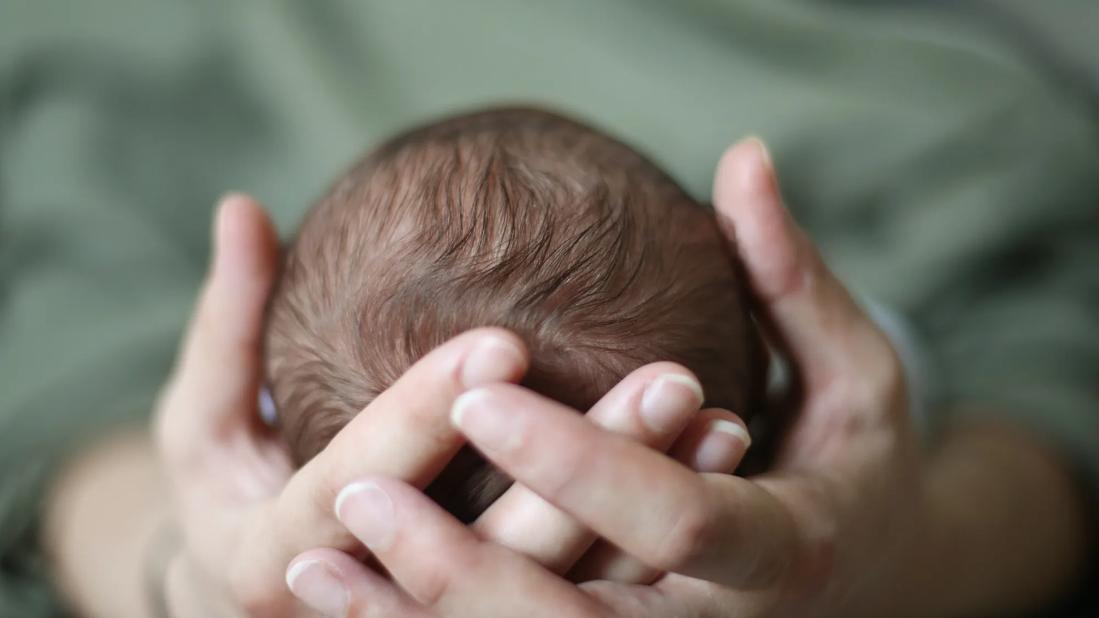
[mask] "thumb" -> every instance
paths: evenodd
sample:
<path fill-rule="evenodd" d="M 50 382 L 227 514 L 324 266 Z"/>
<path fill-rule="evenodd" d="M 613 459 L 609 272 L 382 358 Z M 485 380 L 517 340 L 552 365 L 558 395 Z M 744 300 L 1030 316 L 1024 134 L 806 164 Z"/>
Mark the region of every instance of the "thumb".
<path fill-rule="evenodd" d="M 723 155 L 715 174 L 714 205 L 726 236 L 734 245 L 762 311 L 795 359 L 810 387 L 833 382 L 838 375 L 875 375 L 894 359 L 888 341 L 852 298 L 844 286 L 825 265 L 817 249 L 784 207 L 769 154 L 761 141 L 751 138 L 734 145 Z"/>
<path fill-rule="evenodd" d="M 256 394 L 262 370 L 261 351 L 264 310 L 277 271 L 278 249 L 277 238 L 268 215 L 255 200 L 246 195 L 230 194 L 222 199 L 215 219 L 212 262 L 182 348 L 174 376 L 161 412 L 161 424 L 177 435 L 173 441 L 187 443 L 214 438 L 244 420 L 249 422 L 255 409 Z"/>

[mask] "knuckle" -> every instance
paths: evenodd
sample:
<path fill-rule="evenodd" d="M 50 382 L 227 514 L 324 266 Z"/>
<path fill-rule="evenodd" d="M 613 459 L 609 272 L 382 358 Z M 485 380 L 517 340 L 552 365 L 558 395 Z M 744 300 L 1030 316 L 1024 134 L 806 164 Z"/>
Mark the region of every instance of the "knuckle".
<path fill-rule="evenodd" d="M 576 443 L 560 446 L 558 450 L 560 457 L 551 459 L 547 458 L 545 463 L 529 457 L 537 446 L 530 431 L 521 431 L 513 438 L 516 442 L 515 457 L 525 459 L 518 464 L 529 468 L 528 473 L 532 479 L 541 479 L 540 493 L 566 501 L 575 495 L 582 496 L 589 486 L 587 482 L 590 478 L 590 471 L 600 464 L 600 460 L 605 457 L 610 461 L 615 461 L 613 444 L 603 448 Z"/>
<path fill-rule="evenodd" d="M 228 573 L 228 591 L 236 606 L 240 608 L 245 616 L 263 616 L 274 615 L 278 600 L 278 589 L 257 577 L 255 569 L 238 562 Z"/>
<path fill-rule="evenodd" d="M 855 417 L 862 418 L 880 407 L 881 402 L 876 381 L 865 376 L 860 376 L 844 380 L 836 385 L 832 400 L 838 408 L 837 412 L 844 416 L 850 415 Z"/>
<path fill-rule="evenodd" d="M 903 362 L 898 352 L 887 335 L 875 327 L 873 340 L 869 346 L 872 362 L 866 363 L 871 373 L 864 382 L 874 387 L 872 393 L 879 401 L 888 400 L 904 389 L 905 378 Z"/>
<path fill-rule="evenodd" d="M 470 598 L 484 593 L 486 585 L 492 586 L 500 580 L 501 566 L 508 562 L 507 551 L 489 544 L 458 542 L 448 545 L 448 551 L 440 552 L 440 559 L 424 565 L 417 577 L 416 591 L 413 595 L 417 602 L 441 614 L 450 615 L 457 610 L 464 615 L 468 610 Z"/>
<path fill-rule="evenodd" d="M 851 371 L 842 377 L 833 381 L 829 386 L 826 400 L 839 410 L 869 419 L 888 417 L 899 409 L 903 410 L 906 390 L 906 380 L 902 364 L 896 352 L 888 342 L 882 342 L 873 355 L 875 362 L 863 363 L 858 371 Z"/>
<path fill-rule="evenodd" d="M 420 579 L 415 596 L 417 601 L 429 608 L 433 609 L 438 608 L 445 604 L 450 597 L 453 587 L 453 579 L 450 571 L 439 566 L 425 568 L 424 572 L 420 575 Z"/>
<path fill-rule="evenodd" d="M 342 487 L 329 482 L 316 482 L 316 477 L 304 476 L 299 473 L 293 476 L 273 503 L 271 530 L 299 530 L 303 521 L 315 522 L 309 535 L 316 544 L 342 548 L 348 544 L 353 544 L 355 540 L 347 528 L 337 522 L 334 510 L 337 496 Z"/>
<path fill-rule="evenodd" d="M 686 501 L 663 542 L 652 557 L 651 566 L 663 571 L 676 572 L 691 564 L 702 551 L 712 537 L 714 528 L 714 516 L 708 502 L 700 498 Z"/>
<path fill-rule="evenodd" d="M 878 362 L 871 363 L 863 375 L 846 381 L 846 390 L 850 398 L 849 405 L 855 409 L 879 418 L 888 419 L 905 410 L 906 378 L 903 365 L 898 354 L 892 345 L 883 337 L 875 353 Z"/>
<path fill-rule="evenodd" d="M 653 608 L 648 605 L 646 597 L 642 595 L 623 595 L 618 588 L 618 583 L 606 580 L 592 580 L 579 583 L 577 587 L 598 603 L 596 607 L 580 611 L 577 615 L 587 618 L 614 616 L 640 616 L 653 615 Z"/>

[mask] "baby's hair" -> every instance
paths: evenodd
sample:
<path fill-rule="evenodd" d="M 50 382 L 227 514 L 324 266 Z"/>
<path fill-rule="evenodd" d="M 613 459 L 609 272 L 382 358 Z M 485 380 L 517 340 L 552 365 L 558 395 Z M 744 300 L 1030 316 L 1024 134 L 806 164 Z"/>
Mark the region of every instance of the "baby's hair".
<path fill-rule="evenodd" d="M 503 326 L 522 337 L 532 352 L 532 365 L 523 385 L 583 411 L 635 367 L 659 360 L 678 361 L 697 373 L 709 404 L 744 412 L 761 379 L 760 347 L 746 310 L 739 277 L 710 209 L 691 199 L 671 178 L 634 150 L 595 130 L 558 115 L 537 109 L 505 108 L 452 117 L 396 136 L 355 164 L 309 212 L 287 255 L 284 270 L 271 302 L 266 343 L 268 379 L 282 431 L 298 464 L 313 458 L 344 425 L 421 356 L 458 333 L 479 326 Z M 470 451 L 462 451 L 428 492 L 463 520 L 472 520 L 509 482 Z"/>

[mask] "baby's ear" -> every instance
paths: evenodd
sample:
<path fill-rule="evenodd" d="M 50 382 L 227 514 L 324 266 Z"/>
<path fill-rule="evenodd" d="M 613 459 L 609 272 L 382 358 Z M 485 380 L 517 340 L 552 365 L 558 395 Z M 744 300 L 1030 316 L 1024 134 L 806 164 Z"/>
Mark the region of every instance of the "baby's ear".
<path fill-rule="evenodd" d="M 267 384 L 260 385 L 257 395 L 257 410 L 261 421 L 268 427 L 273 428 L 278 427 L 278 413 L 276 405 Z"/>

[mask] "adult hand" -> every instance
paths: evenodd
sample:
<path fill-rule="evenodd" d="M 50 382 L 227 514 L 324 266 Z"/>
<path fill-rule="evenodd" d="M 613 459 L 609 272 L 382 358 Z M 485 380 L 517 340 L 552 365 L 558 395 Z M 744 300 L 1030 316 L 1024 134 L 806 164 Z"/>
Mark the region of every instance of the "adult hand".
<path fill-rule="evenodd" d="M 255 409 L 261 374 L 261 344 L 264 306 L 277 269 L 277 244 L 271 224 L 259 204 L 242 195 L 226 197 L 217 217 L 214 261 L 175 370 L 158 407 L 156 434 L 159 450 L 173 488 L 177 518 L 184 536 L 184 549 L 168 570 L 167 593 L 176 615 L 293 615 L 301 608 L 286 589 L 283 576 L 287 562 L 299 551 L 321 544 L 353 551 L 359 545 L 332 516 L 331 504 L 342 485 L 366 473 L 390 475 L 421 487 L 430 480 L 461 445 L 460 436 L 445 422 L 445 412 L 459 393 L 475 385 L 521 378 L 528 364 L 525 350 L 512 334 L 490 328 L 466 333 L 427 355 L 350 423 L 321 454 L 295 473 L 283 444 L 260 421 Z M 361 449 L 367 440 L 375 447 Z"/>
<path fill-rule="evenodd" d="M 884 611 L 892 594 L 905 583 L 927 514 L 919 453 L 907 415 L 901 367 L 888 341 L 854 302 L 783 208 L 769 157 L 759 141 L 750 139 L 727 151 L 718 168 L 713 199 L 722 225 L 746 268 L 762 314 L 799 371 L 805 397 L 771 473 L 748 480 L 725 474 L 698 474 L 667 457 L 585 421 L 569 409 L 516 386 L 498 384 L 471 390 L 454 401 L 452 420 L 476 447 L 517 481 L 626 552 L 666 575 L 650 587 L 595 580 L 575 586 L 530 560 L 461 525 L 404 482 L 378 475 L 362 478 L 343 489 L 334 509 L 341 520 L 373 553 L 393 579 L 386 579 L 331 548 L 307 552 L 290 565 L 321 564 L 352 594 L 353 615 L 534 616 L 583 616 L 864 615 Z M 540 534 L 537 529 L 519 529 L 511 538 Z M 903 609 L 921 614 L 918 604 Z"/>
<path fill-rule="evenodd" d="M 246 195 L 225 198 L 217 218 L 212 266 L 174 373 L 160 400 L 156 425 L 158 448 L 173 489 L 176 518 L 183 533 L 183 549 L 168 568 L 167 597 L 172 616 L 313 615 L 291 596 L 284 579 L 287 565 L 297 553 L 319 545 L 361 555 L 360 542 L 336 520 L 331 507 L 341 487 L 365 475 L 385 475 L 422 489 L 462 445 L 462 436 L 446 420 L 454 401 L 463 391 L 485 384 L 519 381 L 528 366 L 527 351 L 518 337 L 499 329 L 478 329 L 460 335 L 425 356 L 341 430 L 324 451 L 296 472 L 280 440 L 257 419 L 256 397 L 261 377 L 261 344 L 264 307 L 277 269 L 277 245 L 273 228 L 261 207 Z M 697 382 L 685 369 L 665 362 L 638 369 L 592 409 L 593 419 L 626 436 L 663 449 L 673 445 L 685 460 L 721 469 L 734 466 L 745 445 L 717 448 L 705 439 L 708 427 L 740 422 L 728 412 L 715 410 L 697 416 L 701 395 Z M 517 521 L 544 522 L 555 513 L 537 497 L 515 488 L 501 504 Z M 591 538 L 586 529 L 572 530 L 572 553 L 581 552 Z M 335 611 L 350 597 L 337 589 L 327 609 Z M 568 535 L 570 521 L 558 519 L 558 529 Z M 299 586 L 307 586 L 310 577 L 298 579 Z M 524 520 L 523 512 L 534 514 L 534 519 Z"/>

